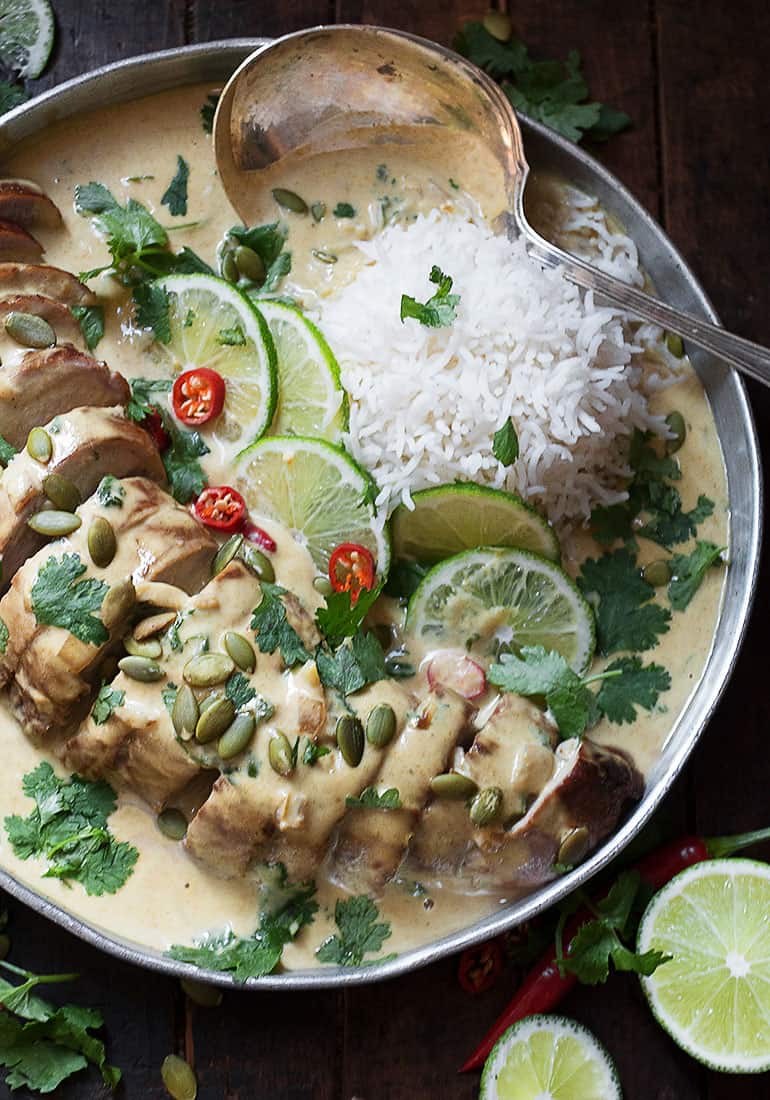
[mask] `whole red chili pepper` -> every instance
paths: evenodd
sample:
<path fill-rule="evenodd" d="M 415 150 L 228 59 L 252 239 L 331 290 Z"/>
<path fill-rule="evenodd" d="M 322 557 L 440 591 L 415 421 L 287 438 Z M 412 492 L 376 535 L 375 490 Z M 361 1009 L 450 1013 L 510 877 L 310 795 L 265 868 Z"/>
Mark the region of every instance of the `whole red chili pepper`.
<path fill-rule="evenodd" d="M 569 972 L 560 973 L 556 958 L 556 949 L 554 945 L 547 949 L 534 965 L 504 1011 L 473 1053 L 461 1067 L 460 1072 L 467 1072 L 481 1067 L 498 1039 L 513 1024 L 530 1015 L 548 1012 L 559 1003 L 577 983 L 577 977 Z M 770 828 L 732 836 L 705 838 L 689 835 L 656 850 L 632 866 L 647 884 L 657 890 L 680 872 L 690 866 L 710 859 L 727 857 L 752 844 L 770 839 Z M 577 931 L 594 916 L 588 907 L 583 907 L 567 922 L 563 935 L 564 950 L 566 954 Z"/>

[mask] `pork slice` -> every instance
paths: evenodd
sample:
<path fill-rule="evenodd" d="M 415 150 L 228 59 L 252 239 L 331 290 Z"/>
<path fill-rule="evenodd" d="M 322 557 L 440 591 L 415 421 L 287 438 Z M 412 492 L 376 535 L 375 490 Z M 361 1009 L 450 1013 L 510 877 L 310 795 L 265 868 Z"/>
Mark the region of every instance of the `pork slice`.
<path fill-rule="evenodd" d="M 39 294 L 15 294 L 0 299 L 0 325 L 3 325 L 8 315 L 13 312 L 31 314 L 41 317 L 51 325 L 57 337 L 57 343 L 69 343 L 81 351 L 86 352 L 86 345 L 78 322 L 68 307 L 55 299 Z M 9 337 L 4 340 L 4 345 L 19 348 Z M 6 360 L 6 354 L 2 352 L 2 361 Z"/>
<path fill-rule="evenodd" d="M 45 543 L 45 539 L 30 528 L 27 521 L 46 503 L 45 479 L 51 475 L 63 476 L 75 485 L 82 499 L 87 499 L 96 489 L 103 477 L 108 474 L 118 479 L 140 474 L 164 486 L 166 480 L 164 467 L 156 447 L 148 434 L 126 416 L 121 408 L 84 407 L 76 409 L 46 425 L 52 444 L 52 454 L 48 463 L 43 464 L 32 458 L 24 448 L 9 463 L 0 481 L 0 554 L 2 558 L 2 584 L 4 590 L 21 564 Z M 107 513 L 110 517 L 115 511 L 114 506 Z"/>
<path fill-rule="evenodd" d="M 10 262 L 0 262 L 0 297 L 6 297 L 17 294 L 38 294 L 57 300 L 66 306 L 81 305 L 94 305 L 97 301 L 96 296 L 71 273 L 51 265 Z"/>
<path fill-rule="evenodd" d="M 44 249 L 40 242 L 24 227 L 13 222 L 0 218 L 0 261 L 16 261 L 33 264 L 38 263 L 42 258 Z"/>
<path fill-rule="evenodd" d="M 0 219 L 5 219 L 27 228 L 37 226 L 48 228 L 58 228 L 62 223 L 62 218 L 58 207 L 48 196 L 44 194 L 39 186 L 31 181 L 20 179 L 2 179 L 0 183 Z"/>
<path fill-rule="evenodd" d="M 31 428 L 84 405 L 107 406 L 125 405 L 129 398 L 129 388 L 124 378 L 103 363 L 67 344 L 28 352 L 16 362 L 4 364 L 0 370 L 0 434 L 16 448 L 23 447 Z"/>

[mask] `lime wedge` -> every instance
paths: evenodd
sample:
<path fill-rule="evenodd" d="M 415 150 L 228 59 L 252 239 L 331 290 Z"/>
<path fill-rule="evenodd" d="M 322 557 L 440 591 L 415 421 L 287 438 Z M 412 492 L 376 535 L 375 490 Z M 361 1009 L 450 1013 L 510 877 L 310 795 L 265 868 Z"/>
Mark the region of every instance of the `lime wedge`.
<path fill-rule="evenodd" d="M 276 399 L 275 349 L 266 322 L 250 300 L 223 279 L 202 274 L 171 275 L 158 281 L 169 297 L 170 342 L 155 346 L 171 361 L 174 372 L 181 372 L 198 366 L 215 369 L 226 381 L 226 397 L 223 412 L 210 427 L 206 424 L 200 431 L 206 442 L 223 462 L 231 461 L 240 450 L 262 436 L 272 421 Z"/>
<path fill-rule="evenodd" d="M 374 557 L 378 573 L 383 576 L 387 571 L 390 557 L 389 540 L 384 526 L 378 519 L 373 504 L 376 488 L 371 478 L 342 448 L 318 439 L 288 436 L 266 438 L 243 451 L 236 460 L 234 484 L 243 495 L 251 512 L 277 519 L 290 529 L 298 540 L 306 546 L 318 568 L 326 574 L 330 554 L 337 545 L 348 542 L 365 546 Z"/>
<path fill-rule="evenodd" d="M 641 982 L 654 1014 L 678 1045 L 699 1061 L 720 1072 L 757 1073 L 770 1070 L 770 866 L 756 861 L 732 858 L 715 860 L 692 866 L 675 877 L 651 901 L 641 921 L 638 936 L 639 951 L 657 949 L 673 957 Z"/>
<path fill-rule="evenodd" d="M 582 672 L 591 661 L 595 644 L 595 629 L 592 611 L 572 580 L 555 564 L 529 552 L 512 549 L 482 548 L 457 555 L 434 567 L 423 579 L 411 598 L 408 609 L 407 626 L 427 643 L 457 644 L 457 638 L 472 651 L 485 655 L 495 653 L 500 642 L 517 648 L 540 645 L 560 653 L 577 672 Z"/>
<path fill-rule="evenodd" d="M 50 4 L 45 0 L 0 0 L 0 56 L 5 64 L 17 71 L 21 78 L 34 78 L 39 77 L 46 65 L 52 49 L 54 37 L 54 17 Z"/>
<path fill-rule="evenodd" d="M 479 1100 L 621 1100 L 622 1094 L 616 1068 L 606 1050 L 588 1030 L 574 1021 L 559 1016 L 534 1015 L 520 1021 L 505 1032 L 489 1055 L 482 1074 Z"/>
<path fill-rule="evenodd" d="M 401 504 L 390 517 L 394 556 L 429 563 L 434 563 L 465 550 L 485 546 L 508 546 L 531 551 L 556 562 L 560 561 L 560 549 L 557 536 L 545 519 L 518 497 L 510 493 L 473 484 L 450 484 L 415 492 L 412 497 L 415 506 L 413 511 Z"/>
<path fill-rule="evenodd" d="M 278 395 L 277 406 L 271 430 L 276 435 L 291 434 L 321 438 L 337 443 L 348 426 L 348 397 L 341 385 L 338 364 L 320 331 L 295 308 L 276 301 L 260 300 L 256 304 L 268 324 L 276 348 L 278 379 Z"/>

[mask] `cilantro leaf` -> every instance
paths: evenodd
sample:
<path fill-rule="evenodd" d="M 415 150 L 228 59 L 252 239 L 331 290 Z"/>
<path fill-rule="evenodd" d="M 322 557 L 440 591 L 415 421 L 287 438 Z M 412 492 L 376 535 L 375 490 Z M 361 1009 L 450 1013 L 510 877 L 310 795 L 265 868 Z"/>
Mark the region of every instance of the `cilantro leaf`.
<path fill-rule="evenodd" d="M 688 540 L 697 534 L 697 526 L 714 512 L 714 502 L 704 495 L 700 494 L 694 508 L 688 512 L 683 512 L 677 492 L 673 506 L 669 508 L 657 508 L 646 523 L 638 531 L 639 536 L 646 537 L 669 549 L 673 546 Z"/>
<path fill-rule="evenodd" d="M 316 951 L 316 956 L 320 962 L 335 964 L 341 966 L 357 966 L 363 964 L 365 955 L 381 950 L 383 943 L 392 935 L 389 922 L 376 922 L 379 914 L 376 904 L 366 895 L 357 895 L 344 900 L 337 900 L 335 907 L 335 922 L 339 932 L 327 938 Z"/>
<path fill-rule="evenodd" d="M 150 282 L 140 284 L 134 288 L 133 295 L 136 321 L 140 328 L 151 329 L 156 339 L 163 343 L 169 343 L 171 336 L 168 293 L 162 285 Z"/>
<path fill-rule="evenodd" d="M 436 293 L 424 303 L 420 303 L 406 294 L 401 296 L 400 316 L 402 323 L 408 318 L 413 318 L 428 327 L 446 327 L 452 324 L 456 316 L 456 308 L 460 300 L 460 295 L 450 293 L 454 281 L 434 264 L 429 275 L 430 281 L 438 286 Z"/>
<path fill-rule="evenodd" d="M 279 648 L 286 667 L 290 668 L 297 664 L 305 662 L 311 658 L 300 637 L 288 621 L 285 606 L 280 597 L 286 593 L 285 589 L 275 584 L 261 582 L 262 600 L 253 613 L 251 627 L 255 631 L 258 647 L 262 652 L 272 654 Z"/>
<path fill-rule="evenodd" d="M 255 698 L 257 694 L 256 690 L 252 688 L 246 676 L 241 672 L 235 671 L 228 679 L 225 685 L 225 694 L 232 702 L 236 710 L 239 710 Z"/>
<path fill-rule="evenodd" d="M 188 203 L 188 191 L 189 165 L 181 155 L 177 155 L 177 168 L 175 174 L 161 199 L 161 204 L 167 206 L 172 216 L 179 216 L 186 215 Z"/>
<path fill-rule="evenodd" d="M 668 610 L 651 601 L 656 590 L 644 580 L 634 554 L 628 548 L 622 548 L 596 559 L 587 559 L 583 564 L 577 585 L 595 609 L 598 645 L 601 654 L 608 655 L 619 650 L 644 651 L 657 645 L 659 635 L 668 632 L 671 615 Z"/>
<path fill-rule="evenodd" d="M 96 495 L 99 502 L 103 507 L 122 507 L 123 502 L 125 495 L 125 490 L 120 483 L 119 480 L 112 475 L 108 474 L 103 477 L 96 490 Z"/>
<path fill-rule="evenodd" d="M 0 81 L 0 115 L 4 114 L 21 103 L 26 101 L 28 96 L 25 90 L 18 85 L 5 81 Z"/>
<path fill-rule="evenodd" d="M 6 467 L 11 460 L 18 452 L 16 448 L 11 444 L 0 434 L 0 465 Z"/>
<path fill-rule="evenodd" d="M 345 803 L 347 807 L 354 807 L 389 810 L 402 808 L 399 791 L 395 788 L 390 788 L 380 793 L 375 787 L 366 787 L 358 797 L 346 796 Z"/>
<path fill-rule="evenodd" d="M 517 433 L 511 418 L 509 416 L 504 424 L 494 433 L 492 450 L 494 456 L 502 465 L 509 466 L 515 462 L 519 455 L 519 442 Z"/>
<path fill-rule="evenodd" d="M 245 346 L 246 342 L 246 338 L 242 328 L 239 324 L 232 328 L 226 329 L 220 329 L 218 335 L 218 342 L 223 345 L 228 346 Z"/>
<path fill-rule="evenodd" d="M 384 679 L 387 675 L 382 647 L 373 633 L 357 633 L 347 642 L 332 652 L 319 647 L 315 659 L 320 680 L 325 686 L 330 687 L 344 695 L 348 695 L 356 692 L 368 684 Z"/>
<path fill-rule="evenodd" d="M 259 289 L 260 293 L 270 292 L 276 288 L 280 281 L 291 269 L 291 253 L 284 251 L 288 231 L 277 223 L 268 223 L 261 225 L 250 227 L 240 225 L 232 226 L 226 235 L 233 238 L 240 244 L 250 248 L 260 256 L 265 268 L 265 277 Z"/>
<path fill-rule="evenodd" d="M 129 380 L 131 394 L 126 411 L 127 416 L 134 421 L 141 422 L 150 412 L 154 412 L 157 408 L 152 399 L 152 395 L 167 393 L 171 390 L 173 382 L 169 379 L 150 379 L 138 377 Z"/>
<path fill-rule="evenodd" d="M 100 609 L 109 587 L 106 583 L 94 578 L 78 580 L 87 570 L 77 553 L 69 553 L 60 559 L 50 556 L 39 572 L 31 590 L 31 605 L 38 624 L 60 627 L 69 631 L 81 641 L 87 644 L 100 645 L 108 640 L 109 634 L 102 621 L 94 613 Z"/>
<path fill-rule="evenodd" d="M 671 685 L 671 679 L 667 669 L 654 663 L 644 667 L 639 657 L 625 657 L 615 661 L 608 666 L 607 672 L 621 672 L 622 676 L 615 678 L 607 678 L 602 684 L 597 697 L 597 705 L 608 720 L 618 724 L 634 722 L 637 716 L 635 707 L 639 706 L 649 711 L 656 705 L 660 693 L 667 691 Z"/>
<path fill-rule="evenodd" d="M 93 350 L 98 344 L 104 335 L 104 314 L 103 307 L 99 305 L 90 306 L 74 305 L 69 309 L 78 322 L 88 349 Z"/>
<path fill-rule="evenodd" d="M 116 808 L 116 795 L 105 781 L 91 782 L 74 774 L 68 781 L 57 777 L 48 763 L 44 762 L 22 778 L 23 791 L 35 801 L 35 807 L 25 819 L 15 814 L 5 818 L 5 828 L 12 846 L 19 858 L 42 857 L 49 861 L 45 876 L 79 881 L 90 895 L 114 893 L 123 885 L 132 872 L 138 856 L 137 850 L 127 843 L 116 841 L 108 827 L 108 818 Z"/>
<path fill-rule="evenodd" d="M 0 654 L 5 654 L 7 650 L 7 645 L 9 638 L 9 631 L 6 623 L 0 617 Z"/>
<path fill-rule="evenodd" d="M 330 754 L 331 750 L 329 746 L 320 744 L 307 737 L 305 746 L 302 756 L 302 763 L 308 766 L 314 766 L 318 759 Z"/>
<path fill-rule="evenodd" d="M 173 271 L 179 274 L 193 274 L 198 273 L 212 275 L 216 274 L 213 268 L 187 246 L 183 246 L 174 258 Z"/>
<path fill-rule="evenodd" d="M 200 107 L 200 114 L 202 127 L 205 133 L 211 134 L 213 129 L 213 122 L 216 109 L 220 95 L 219 93 L 211 93 L 207 95 L 206 102 Z"/>
<path fill-rule="evenodd" d="M 581 736 L 587 727 L 595 721 L 597 716 L 595 697 L 581 678 L 570 667 L 562 656 L 554 651 L 548 651 L 542 646 L 522 647 L 520 657 L 511 653 L 502 653 L 499 662 L 491 666 L 488 672 L 488 681 L 503 690 L 530 697 L 544 697 L 563 738 Z"/>
<path fill-rule="evenodd" d="M 679 612 L 688 606 L 699 587 L 708 569 L 719 562 L 722 554 L 726 548 L 707 541 L 698 541 L 695 548 L 689 555 L 677 554 L 673 555 L 670 561 L 672 577 L 668 590 L 669 599 L 672 607 Z"/>
<path fill-rule="evenodd" d="M 206 477 L 197 459 L 209 453 L 209 448 L 197 431 L 185 432 L 176 427 L 171 418 L 164 415 L 164 425 L 171 438 L 170 446 L 161 455 L 172 495 L 179 503 L 186 504 L 201 493 L 207 483 Z"/>
<path fill-rule="evenodd" d="M 347 219 L 355 217 L 356 211 L 354 207 L 349 203 L 345 202 L 338 202 L 333 211 L 334 216 L 341 219 Z"/>
<path fill-rule="evenodd" d="M 106 723 L 116 708 L 122 706 L 125 701 L 125 691 L 113 689 L 110 684 L 103 682 L 95 700 L 91 713 L 95 725 L 102 725 Z"/>
<path fill-rule="evenodd" d="M 117 201 L 107 187 L 97 182 L 91 181 L 89 184 L 75 186 L 74 201 L 75 209 L 78 214 L 100 214 L 118 207 Z"/>
<path fill-rule="evenodd" d="M 359 629 L 366 615 L 380 595 L 381 587 L 376 587 L 368 591 L 362 590 L 355 604 L 351 604 L 351 595 L 349 591 L 332 592 L 326 599 L 326 606 L 317 610 L 315 618 L 318 627 L 331 647 L 340 645 L 345 638 L 354 635 Z"/>
<path fill-rule="evenodd" d="M 178 690 L 177 685 L 169 681 L 163 688 L 161 692 L 162 700 L 169 714 L 172 713 Z"/>

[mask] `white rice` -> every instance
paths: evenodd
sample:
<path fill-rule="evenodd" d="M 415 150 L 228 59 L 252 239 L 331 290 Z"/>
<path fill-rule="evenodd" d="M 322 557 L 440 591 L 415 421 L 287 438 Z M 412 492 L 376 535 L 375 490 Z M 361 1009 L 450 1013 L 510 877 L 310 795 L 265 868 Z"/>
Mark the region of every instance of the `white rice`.
<path fill-rule="evenodd" d="M 338 360 L 351 403 L 348 449 L 373 474 L 379 489 L 377 505 L 384 516 L 401 501 L 410 506 L 412 491 L 443 483 L 469 480 L 514 491 L 540 505 L 553 522 L 585 520 L 594 506 L 623 500 L 618 481 L 628 474 L 625 459 L 628 437 L 635 428 L 666 432 L 663 421 L 649 412 L 647 391 L 662 379 L 643 380 L 642 367 L 632 358 L 662 334 L 651 327 L 637 331 L 634 343 L 619 311 L 595 305 L 592 293 L 582 293 L 556 270 L 544 269 L 526 255 L 523 242 L 513 244 L 467 216 L 434 211 L 405 225 L 393 225 L 359 245 L 366 263 L 352 283 L 322 305 L 321 324 Z M 607 271 L 638 284 L 643 282 L 633 241 L 612 229 L 588 202 L 584 209 L 576 202 L 568 231 L 591 234 L 593 256 Z M 400 299 L 404 292 L 423 302 L 437 289 L 427 279 L 434 263 L 454 279 L 453 291 L 461 296 L 452 326 L 432 330 L 413 319 L 400 322 Z M 520 441 L 520 457 L 512 467 L 504 467 L 492 456 L 492 434 L 511 416 Z"/>

